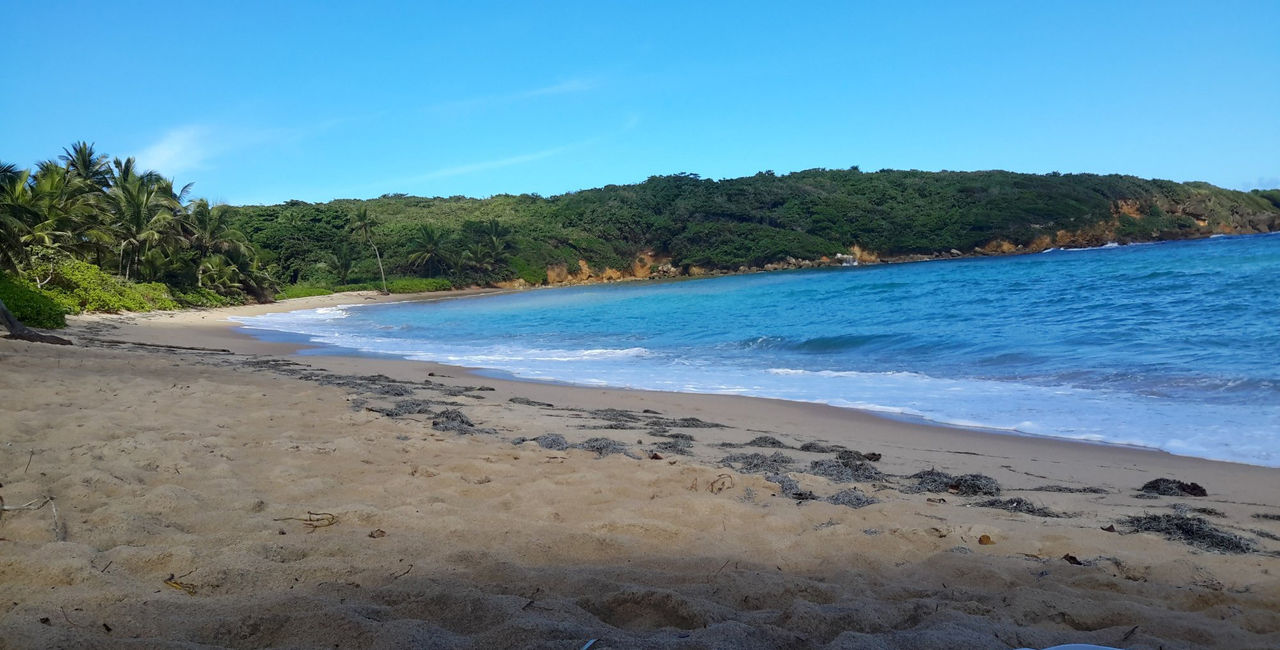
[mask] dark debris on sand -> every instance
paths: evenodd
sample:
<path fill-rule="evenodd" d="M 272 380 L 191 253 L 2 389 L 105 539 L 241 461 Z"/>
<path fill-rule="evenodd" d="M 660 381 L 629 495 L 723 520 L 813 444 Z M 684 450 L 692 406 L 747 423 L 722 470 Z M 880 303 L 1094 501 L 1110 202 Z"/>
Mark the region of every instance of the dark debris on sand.
<path fill-rule="evenodd" d="M 1280 514 L 1266 513 L 1256 513 L 1252 515 L 1253 518 L 1265 520 L 1280 521 Z"/>
<path fill-rule="evenodd" d="M 852 467 L 852 463 L 873 462 L 879 462 L 883 456 L 879 453 L 873 452 L 862 453 L 854 450 L 844 449 L 837 450 L 837 459 L 846 464 Z"/>
<path fill-rule="evenodd" d="M 823 500 L 827 502 L 856 509 L 868 506 L 879 502 L 879 500 L 866 494 L 855 488 L 850 488 L 836 493 Z"/>
<path fill-rule="evenodd" d="M 655 446 L 655 450 L 662 453 L 668 453 L 682 455 L 692 455 L 692 443 L 690 439 L 682 438 L 673 438 L 671 439 L 659 442 Z"/>
<path fill-rule="evenodd" d="M 1223 518 L 1227 515 L 1218 509 L 1207 507 L 1192 507 L 1185 504 L 1176 503 L 1170 505 L 1169 508 L 1173 509 L 1176 513 L 1181 515 L 1196 514 L 1213 517 Z"/>
<path fill-rule="evenodd" d="M 766 480 L 780 485 L 779 493 L 784 496 L 799 501 L 804 501 L 817 499 L 813 492 L 801 489 L 797 481 L 789 476 L 779 473 L 772 473 L 765 476 Z"/>
<path fill-rule="evenodd" d="M 1065 518 L 1072 515 L 1059 513 L 1048 508 L 1035 504 L 1025 499 L 1016 497 L 1007 499 L 991 499 L 973 504 L 979 507 L 991 508 L 1048 518 Z"/>
<path fill-rule="evenodd" d="M 1061 493 L 1076 493 L 1099 494 L 1107 494 L 1111 493 L 1107 489 L 1099 487 L 1075 487 L 1056 485 L 1045 485 L 1039 487 L 1026 489 L 1022 491 L 1031 491 Z"/>
<path fill-rule="evenodd" d="M 1280 541 L 1280 537 L 1268 531 L 1260 529 L 1249 529 L 1249 532 L 1262 538 L 1271 540 L 1276 541 Z"/>
<path fill-rule="evenodd" d="M 965 474 L 957 477 L 934 469 L 930 469 L 912 475 L 907 478 L 918 481 L 915 485 L 905 487 L 902 491 L 907 493 L 930 492 L 936 493 L 945 492 L 954 493 L 961 496 L 999 496 L 1001 492 L 1001 487 L 995 479 L 981 474 Z"/>
<path fill-rule="evenodd" d="M 571 447 L 595 452 L 600 457 L 616 454 L 621 454 L 635 458 L 628 450 L 628 446 L 624 443 L 604 437 L 595 437 L 571 446 Z"/>
<path fill-rule="evenodd" d="M 811 461 L 808 473 L 821 476 L 833 481 L 842 483 L 853 482 L 869 482 L 883 480 L 884 474 L 868 463 L 857 461 L 848 462 L 839 460 L 827 459 Z"/>
<path fill-rule="evenodd" d="M 542 448 L 557 451 L 562 451 L 568 449 L 569 445 L 564 437 L 559 434 L 549 433 L 533 438 L 518 437 L 512 440 L 513 444 L 520 445 L 531 440 L 535 442 Z"/>
<path fill-rule="evenodd" d="M 815 442 L 802 443 L 798 449 L 800 451 L 816 453 L 834 453 L 844 448 L 837 445 L 831 445 Z"/>
<path fill-rule="evenodd" d="M 779 452 L 775 452 L 768 456 L 758 453 L 747 453 L 731 454 L 722 458 L 721 463 L 744 473 L 764 473 L 779 474 L 789 470 L 789 466 L 795 463 L 794 459 Z"/>
<path fill-rule="evenodd" d="M 1145 483 L 1139 490 L 1144 493 L 1165 496 L 1181 496 L 1204 497 L 1208 495 L 1206 489 L 1194 482 L 1190 483 L 1168 478 L 1159 478 Z"/>
<path fill-rule="evenodd" d="M 1119 523 L 1131 528 L 1133 532 L 1150 532 L 1162 534 L 1168 539 L 1182 542 L 1206 550 L 1228 553 L 1248 553 L 1256 550 L 1255 543 L 1236 534 L 1221 530 L 1202 518 L 1175 514 L 1145 514 L 1140 516 L 1133 516 L 1122 519 Z"/>
<path fill-rule="evenodd" d="M 435 416 L 432 423 L 433 429 L 446 432 L 455 432 L 461 435 L 482 434 L 497 434 L 496 429 L 477 427 L 467 416 L 457 409 L 446 409 Z"/>
<path fill-rule="evenodd" d="M 652 436 L 685 441 L 692 443 L 695 439 L 692 435 L 685 433 L 671 433 L 665 430 L 658 429 L 648 431 L 648 434 Z"/>
<path fill-rule="evenodd" d="M 421 399 L 405 399 L 395 401 L 392 407 L 364 407 L 369 411 L 378 413 L 392 418 L 410 415 L 434 415 L 431 409 L 432 401 Z"/>
<path fill-rule="evenodd" d="M 770 435 L 759 436 L 740 446 L 771 448 L 780 448 L 787 449 L 792 448 L 778 439 Z"/>
<path fill-rule="evenodd" d="M 550 408 L 555 406 L 553 404 L 544 402 L 536 401 L 528 398 L 520 397 L 513 397 L 508 400 L 508 402 L 521 405 L 540 407 L 546 407 Z"/>

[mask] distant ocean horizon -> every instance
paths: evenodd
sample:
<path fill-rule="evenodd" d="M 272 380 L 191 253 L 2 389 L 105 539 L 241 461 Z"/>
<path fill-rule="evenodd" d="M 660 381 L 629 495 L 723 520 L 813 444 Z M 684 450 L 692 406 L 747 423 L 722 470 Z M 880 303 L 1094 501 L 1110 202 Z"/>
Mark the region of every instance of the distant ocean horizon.
<path fill-rule="evenodd" d="M 670 282 L 644 282 L 545 289 L 455 300 L 356 305 L 237 318 L 248 333 L 268 338 L 286 334 L 330 349 L 484 368 L 531 380 L 696 393 L 735 394 L 822 403 L 956 426 L 1154 448 L 1180 455 L 1280 467 L 1280 235 L 1273 234 L 1044 252 L 1030 255 L 767 273 Z"/>

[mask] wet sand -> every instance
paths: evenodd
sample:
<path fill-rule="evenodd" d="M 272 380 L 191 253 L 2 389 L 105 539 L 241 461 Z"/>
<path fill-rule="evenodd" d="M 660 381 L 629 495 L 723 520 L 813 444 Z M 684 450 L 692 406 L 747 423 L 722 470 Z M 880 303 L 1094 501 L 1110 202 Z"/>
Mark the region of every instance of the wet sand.
<path fill-rule="evenodd" d="M 509 647 L 592 648 L 681 647 L 1000 648 L 1090 642 L 1129 648 L 1280 648 L 1280 470 L 1180 457 L 1151 450 L 1002 435 L 900 422 L 845 409 L 764 399 L 573 387 L 496 379 L 438 364 L 298 353 L 298 345 L 263 343 L 236 331 L 227 316 L 382 299 L 346 294 L 224 310 L 73 319 L 74 348 L 0 341 L 0 494 L 9 508 L 54 497 L 38 510 L 7 510 L 0 522 L 0 647 L 276 647 Z M 1134 533 L 1126 518 L 1144 515 L 1193 516 L 1253 547 L 1250 553 L 1213 552 L 1154 533 Z M 999 496 L 915 491 L 914 473 L 929 470 L 990 476 L 1002 487 Z M 1142 498 L 1137 487 L 1161 476 L 1199 483 L 1209 496 Z M 1045 517 L 976 505 L 995 497 L 1069 516 Z M 760 474 L 741 471 L 763 458 L 730 454 L 777 454 L 792 461 Z M 881 455 L 869 463 L 815 445 Z M 1042 486 L 1095 489 L 1089 492 L 1040 492 Z M 853 487 L 842 499 L 858 508 L 823 501 Z"/>

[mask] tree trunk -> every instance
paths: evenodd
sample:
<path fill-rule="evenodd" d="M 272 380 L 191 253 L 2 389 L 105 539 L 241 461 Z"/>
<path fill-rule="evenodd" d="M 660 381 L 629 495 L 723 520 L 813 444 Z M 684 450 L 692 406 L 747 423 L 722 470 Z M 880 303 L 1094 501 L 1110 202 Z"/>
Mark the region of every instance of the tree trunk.
<path fill-rule="evenodd" d="M 389 294 L 386 283 L 385 274 L 378 249 L 371 241 L 371 246 L 373 247 L 379 268 L 383 287 L 383 294 Z"/>
<path fill-rule="evenodd" d="M 0 321 L 9 332 L 9 338 L 27 341 L 63 345 L 71 345 L 71 341 L 56 336 L 43 334 L 28 328 L 12 314 L 0 299 Z"/>

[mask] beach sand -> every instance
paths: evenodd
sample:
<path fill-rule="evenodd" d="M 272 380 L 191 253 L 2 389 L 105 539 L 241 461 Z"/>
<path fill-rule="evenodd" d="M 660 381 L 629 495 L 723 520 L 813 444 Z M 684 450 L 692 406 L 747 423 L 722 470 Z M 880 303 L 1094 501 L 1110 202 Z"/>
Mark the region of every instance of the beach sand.
<path fill-rule="evenodd" d="M 601 648 L 1016 648 L 1084 641 L 1126 648 L 1280 648 L 1280 470 L 1180 457 L 1148 450 L 925 426 L 832 407 L 752 398 L 615 390 L 508 381 L 436 364 L 344 356 L 299 355 L 297 346 L 261 342 L 236 331 L 227 316 L 385 299 L 359 293 L 209 311 L 77 318 L 67 333 L 78 345 L 54 346 L 0 340 L 0 495 L 8 509 L 0 520 L 0 648 L 87 647 L 462 647 Z M 1179 514 L 1179 509 L 1255 546 L 1251 553 L 1217 553 L 1154 533 L 1131 533 L 1126 516 Z M 1009 498 L 1070 516 L 1044 517 L 975 505 L 993 496 L 911 491 L 914 473 L 929 470 L 994 477 Z M 725 455 L 786 454 L 793 495 L 762 475 L 722 466 Z M 1209 496 L 1140 498 L 1138 487 L 1161 476 L 1199 483 Z M 836 451 L 799 451 L 805 442 L 882 455 L 868 464 L 836 462 Z M 571 445 L 602 437 L 624 445 L 625 454 L 559 447 L 546 434 L 559 434 Z M 879 502 L 855 508 L 821 500 L 851 487 Z M 853 467 L 861 480 L 841 484 L 812 472 L 838 476 Z M 765 435 L 790 448 L 738 446 Z M 1039 492 L 1041 487 L 1099 488 L 1097 492 Z"/>

